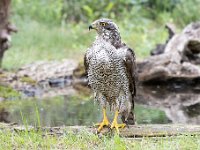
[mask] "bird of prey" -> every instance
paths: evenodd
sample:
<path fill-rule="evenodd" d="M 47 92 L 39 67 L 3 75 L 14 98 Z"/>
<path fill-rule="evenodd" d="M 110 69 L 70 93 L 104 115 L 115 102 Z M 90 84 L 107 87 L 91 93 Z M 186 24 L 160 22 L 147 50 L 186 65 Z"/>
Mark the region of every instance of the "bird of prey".
<path fill-rule="evenodd" d="M 99 102 L 102 107 L 103 111 L 103 121 L 100 123 L 98 123 L 99 126 L 97 131 L 100 132 L 104 126 L 108 126 L 112 129 L 115 128 L 119 134 L 119 128 L 124 128 L 128 124 L 135 124 L 133 109 L 134 109 L 134 99 L 136 95 L 136 74 L 135 55 L 133 50 L 129 48 L 126 44 L 122 42 L 119 30 L 116 24 L 110 19 L 103 18 L 93 22 L 89 27 L 89 30 L 92 29 L 96 30 L 97 36 L 95 40 L 91 46 L 87 51 L 84 58 L 84 63 L 86 71 L 88 78 L 89 84 L 94 94 L 94 99 Z M 112 123 L 110 124 L 107 116 L 106 115 L 106 106 L 109 105 L 111 110 L 115 110 L 115 115 Z M 118 124 L 118 115 L 121 115 L 121 117 L 123 124 Z"/>

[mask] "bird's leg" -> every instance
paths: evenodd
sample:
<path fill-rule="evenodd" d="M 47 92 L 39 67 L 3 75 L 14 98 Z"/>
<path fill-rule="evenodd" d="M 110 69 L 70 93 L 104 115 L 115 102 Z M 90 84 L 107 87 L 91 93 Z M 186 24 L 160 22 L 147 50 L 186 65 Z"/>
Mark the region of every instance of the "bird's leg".
<path fill-rule="evenodd" d="M 113 121 L 111 125 L 111 129 L 115 128 L 116 129 L 118 134 L 119 134 L 119 128 L 123 128 L 127 125 L 125 124 L 118 124 L 117 120 L 118 120 L 119 111 L 117 110 L 116 109 L 115 114 Z"/>
<path fill-rule="evenodd" d="M 100 132 L 102 130 L 104 126 L 109 126 L 110 124 L 106 114 L 106 108 L 103 108 L 103 121 L 101 123 L 95 124 L 99 126 L 97 131 Z"/>

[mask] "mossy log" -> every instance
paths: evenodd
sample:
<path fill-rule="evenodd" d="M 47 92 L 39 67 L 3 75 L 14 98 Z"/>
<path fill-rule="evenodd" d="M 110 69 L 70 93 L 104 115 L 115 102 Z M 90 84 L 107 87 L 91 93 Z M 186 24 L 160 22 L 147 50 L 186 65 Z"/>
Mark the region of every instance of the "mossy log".
<path fill-rule="evenodd" d="M 190 135 L 199 135 L 200 133 L 200 125 L 192 125 L 174 124 L 151 124 L 147 125 L 133 125 L 120 130 L 120 136 L 125 137 L 137 137 L 135 138 L 142 137 L 161 137 L 170 136 L 185 135 L 189 134 Z M 96 133 L 97 129 L 95 127 L 77 126 L 70 126 L 52 127 L 48 127 L 36 128 L 29 126 L 21 126 L 10 124 L 0 123 L 0 130 L 8 130 L 18 132 L 22 132 L 27 130 L 29 131 L 33 130 L 38 131 L 45 131 L 45 134 L 61 136 L 67 133 L 75 133 L 75 134 L 83 132 L 88 132 L 97 134 Z M 100 135 L 111 134 L 115 132 L 115 130 L 111 131 L 109 128 L 105 128 L 101 131 Z"/>

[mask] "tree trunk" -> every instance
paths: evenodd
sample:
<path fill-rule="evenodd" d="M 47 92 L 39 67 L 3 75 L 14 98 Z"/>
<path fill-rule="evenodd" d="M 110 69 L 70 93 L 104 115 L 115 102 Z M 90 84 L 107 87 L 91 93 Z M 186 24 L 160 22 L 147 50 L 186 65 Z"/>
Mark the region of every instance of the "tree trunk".
<path fill-rule="evenodd" d="M 16 27 L 9 22 L 9 18 L 10 10 L 9 12 L 10 8 L 11 0 L 1 0 L 0 3 L 0 68 L 2 64 L 3 55 L 4 57 L 4 52 L 10 47 L 11 35 L 12 32 L 16 32 L 17 31 Z"/>

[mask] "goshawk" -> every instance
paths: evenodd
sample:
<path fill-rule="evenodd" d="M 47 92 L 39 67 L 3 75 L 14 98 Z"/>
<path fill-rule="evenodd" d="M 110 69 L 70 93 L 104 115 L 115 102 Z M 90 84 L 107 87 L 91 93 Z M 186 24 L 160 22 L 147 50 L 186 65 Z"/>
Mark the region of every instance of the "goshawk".
<path fill-rule="evenodd" d="M 94 94 L 95 100 L 99 102 L 102 107 L 103 111 L 103 122 L 99 123 L 98 132 L 100 132 L 104 126 L 109 126 L 116 129 L 119 134 L 119 129 L 117 128 L 123 127 L 127 124 L 135 124 L 133 109 L 134 111 L 134 99 L 136 95 L 136 72 L 135 55 L 133 50 L 129 48 L 126 44 L 122 42 L 119 30 L 116 24 L 112 20 L 103 18 L 95 21 L 89 26 L 89 30 L 92 29 L 96 30 L 97 36 L 91 47 L 87 51 L 85 55 L 84 60 L 85 68 L 87 73 L 89 84 Z M 110 126 L 108 118 L 106 115 L 106 107 L 108 104 L 111 108 L 111 110 L 115 110 L 115 115 L 113 121 Z M 117 119 L 120 114 L 123 124 L 118 124 Z"/>

